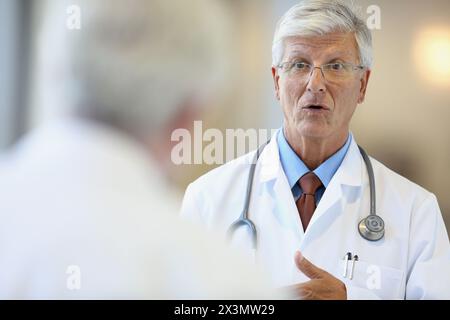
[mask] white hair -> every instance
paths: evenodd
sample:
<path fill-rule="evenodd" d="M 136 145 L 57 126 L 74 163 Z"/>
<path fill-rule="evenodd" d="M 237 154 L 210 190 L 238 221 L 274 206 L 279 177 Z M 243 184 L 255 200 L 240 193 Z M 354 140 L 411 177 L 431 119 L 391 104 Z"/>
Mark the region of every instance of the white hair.
<path fill-rule="evenodd" d="M 304 0 L 299 3 L 288 10 L 281 18 L 278 22 L 274 36 L 272 48 L 272 62 L 273 66 L 278 66 L 282 61 L 284 53 L 284 40 L 289 37 L 296 36 L 302 36 L 307 37 L 324 35 L 336 31 L 348 33 L 354 33 L 359 51 L 360 64 L 368 68 L 372 67 L 372 38 L 371 33 L 364 21 L 356 15 L 356 9 L 352 8 L 337 0 Z"/>
<path fill-rule="evenodd" d="M 38 83 L 40 80 L 40 93 L 41 103 L 57 106 L 64 115 L 69 107 L 70 112 L 80 113 L 120 127 L 140 129 L 151 131 L 163 127 L 179 110 L 180 106 L 193 96 L 207 94 L 209 90 L 215 89 L 223 78 L 226 67 L 226 60 L 222 55 L 226 51 L 226 17 L 219 2 L 208 0 L 187 1 L 183 0 L 73 0 L 69 1 L 51 0 L 43 15 L 43 26 L 39 40 Z M 75 5 L 80 9 L 81 28 L 72 30 L 67 27 L 68 14 L 67 9 Z"/>

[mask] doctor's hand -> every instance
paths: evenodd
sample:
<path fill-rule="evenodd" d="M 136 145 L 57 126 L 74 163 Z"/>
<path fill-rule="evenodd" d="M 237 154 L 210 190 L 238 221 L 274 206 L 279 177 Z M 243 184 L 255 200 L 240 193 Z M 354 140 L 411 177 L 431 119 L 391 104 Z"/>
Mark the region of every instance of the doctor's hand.
<path fill-rule="evenodd" d="M 295 297 L 305 300 L 346 300 L 347 296 L 346 287 L 344 283 L 329 273 L 324 270 L 319 268 L 306 259 L 298 250 L 295 255 L 295 262 L 299 270 L 312 280 L 287 287 L 289 290 L 293 290 Z"/>

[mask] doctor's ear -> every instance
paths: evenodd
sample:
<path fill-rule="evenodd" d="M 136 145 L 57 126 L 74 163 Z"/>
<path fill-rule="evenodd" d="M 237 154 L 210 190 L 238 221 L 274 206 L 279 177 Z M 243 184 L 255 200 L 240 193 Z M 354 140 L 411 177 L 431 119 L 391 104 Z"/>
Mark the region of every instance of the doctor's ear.
<path fill-rule="evenodd" d="M 280 100 L 279 89 L 279 80 L 280 76 L 278 74 L 276 67 L 272 66 L 271 71 L 272 69 L 272 73 L 275 89 L 275 93 L 277 100 Z"/>
<path fill-rule="evenodd" d="M 360 90 L 358 99 L 357 103 L 360 104 L 363 102 L 364 102 L 366 91 L 369 79 L 371 74 L 371 70 L 369 69 L 365 70 L 360 80 Z"/>

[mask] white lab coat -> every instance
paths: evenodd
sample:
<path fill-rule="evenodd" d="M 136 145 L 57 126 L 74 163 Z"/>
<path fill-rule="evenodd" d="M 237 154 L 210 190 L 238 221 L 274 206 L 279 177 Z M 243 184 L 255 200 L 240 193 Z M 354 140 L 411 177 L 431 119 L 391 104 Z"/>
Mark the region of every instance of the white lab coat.
<path fill-rule="evenodd" d="M 177 214 L 179 210 L 178 200 L 159 173 L 157 167 L 137 143 L 112 129 L 86 122 L 66 120 L 56 124 L 42 127 L 30 135 L 9 153 L 1 158 L 0 174 L 0 299 L 145 298 L 170 299 L 237 298 L 264 298 L 273 297 L 251 264 L 240 261 L 220 243 L 202 235 L 198 228 L 180 223 Z"/>
<path fill-rule="evenodd" d="M 370 242 L 360 236 L 357 228 L 358 222 L 369 214 L 369 188 L 367 171 L 355 141 L 351 145 L 342 163 L 329 184 L 305 232 L 304 233 L 295 203 L 279 158 L 277 142 L 274 136 L 261 155 L 257 165 L 248 217 L 256 224 L 258 235 L 258 249 L 255 257 L 257 262 L 265 267 L 271 275 L 273 283 L 279 287 L 309 280 L 295 267 L 294 254 L 297 249 L 313 263 L 346 283 L 348 299 L 450 299 L 450 249 L 449 240 L 437 201 L 434 195 L 387 168 L 375 159 L 371 159 L 375 176 L 377 204 L 377 213 L 385 220 L 385 238 L 376 242 Z M 188 186 L 183 203 L 182 216 L 199 222 L 223 234 L 238 217 L 243 209 L 249 166 L 255 153 L 251 152 L 209 172 Z M 233 236 L 233 242 L 251 254 L 249 232 L 244 227 Z M 360 258 L 354 265 L 353 278 L 349 280 L 351 263 L 347 267 L 347 276 L 344 277 L 344 256 L 348 251 Z"/>

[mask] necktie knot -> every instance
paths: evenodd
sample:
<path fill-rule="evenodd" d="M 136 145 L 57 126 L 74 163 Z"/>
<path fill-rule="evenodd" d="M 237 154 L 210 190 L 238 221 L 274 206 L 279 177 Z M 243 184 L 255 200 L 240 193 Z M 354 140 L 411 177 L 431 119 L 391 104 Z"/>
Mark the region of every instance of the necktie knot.
<path fill-rule="evenodd" d="M 319 187 L 323 185 L 321 181 L 314 172 L 309 172 L 301 177 L 299 180 L 299 184 L 301 188 L 303 193 L 307 195 L 315 195 L 316 192 Z"/>

